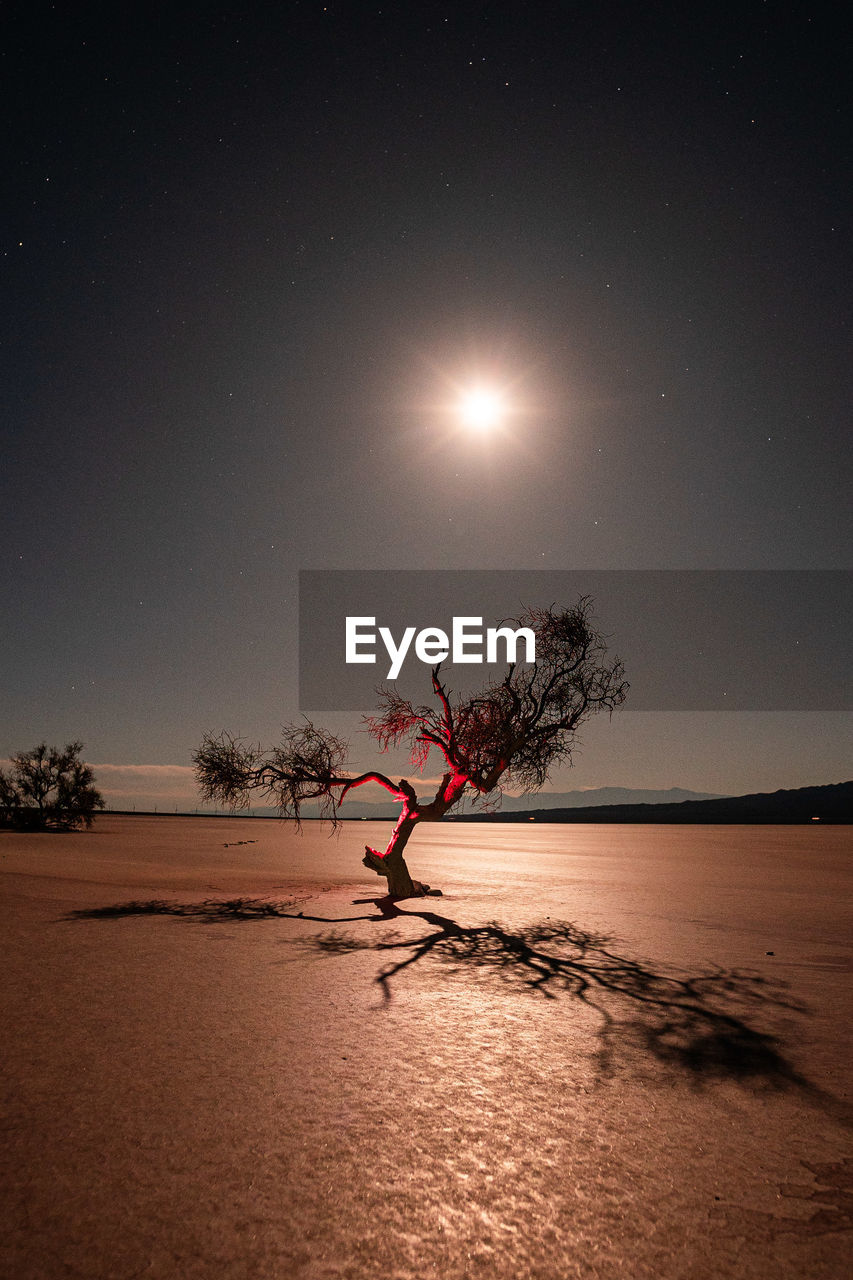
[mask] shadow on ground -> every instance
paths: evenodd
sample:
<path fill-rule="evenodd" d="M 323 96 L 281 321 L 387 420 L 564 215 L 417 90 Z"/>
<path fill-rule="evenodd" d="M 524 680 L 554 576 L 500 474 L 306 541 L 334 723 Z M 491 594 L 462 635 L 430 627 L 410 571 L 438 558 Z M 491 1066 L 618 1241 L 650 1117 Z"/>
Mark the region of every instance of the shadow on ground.
<path fill-rule="evenodd" d="M 720 1205 L 710 1208 L 709 1219 L 723 1224 L 730 1234 L 741 1234 L 749 1239 L 770 1242 L 785 1234 L 805 1238 L 853 1231 L 853 1158 L 845 1158 L 837 1162 L 815 1163 L 800 1160 L 800 1165 L 806 1172 L 799 1181 L 780 1183 L 779 1200 L 793 1201 L 803 1208 L 815 1209 L 808 1218 L 751 1209 L 743 1205 Z"/>
<path fill-rule="evenodd" d="M 374 908 L 369 913 L 342 918 L 311 915 L 297 909 L 301 898 L 279 902 L 242 898 L 185 903 L 164 900 L 138 901 L 70 913 L 75 920 L 163 915 L 208 923 L 293 919 L 335 926 L 300 942 L 313 952 L 338 955 L 361 950 L 376 951 L 383 961 L 375 979 L 387 1003 L 408 968 L 426 963 L 445 966 L 450 974 L 484 981 L 494 989 L 526 990 L 545 1000 L 573 999 L 593 1011 L 598 1019 L 598 1067 L 605 1077 L 625 1068 L 642 1069 L 642 1060 L 699 1084 L 720 1078 L 762 1088 L 803 1090 L 838 1117 L 840 1103 L 811 1084 L 796 1069 L 785 1054 L 778 1024 L 807 1011 L 789 997 L 785 984 L 755 974 L 717 968 L 693 973 L 630 958 L 614 948 L 611 937 L 587 931 L 570 922 L 548 920 L 514 930 L 496 921 L 467 927 L 433 910 L 405 907 L 389 897 L 356 899 L 353 905 Z M 402 935 L 393 923 L 420 919 L 428 929 L 415 938 Z M 350 933 L 340 927 L 356 922 L 387 926 L 377 933 Z"/>

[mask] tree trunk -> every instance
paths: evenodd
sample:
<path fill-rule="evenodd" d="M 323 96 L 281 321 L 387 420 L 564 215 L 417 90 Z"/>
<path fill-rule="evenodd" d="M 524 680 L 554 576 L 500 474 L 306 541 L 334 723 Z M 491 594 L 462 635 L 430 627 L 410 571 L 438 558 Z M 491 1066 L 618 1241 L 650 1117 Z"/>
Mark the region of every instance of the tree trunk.
<path fill-rule="evenodd" d="M 405 898 L 423 896 L 429 892 L 429 886 L 412 879 L 403 855 L 404 848 L 419 818 L 404 811 L 398 820 L 384 855 L 366 845 L 363 864 L 388 880 L 388 894 L 396 898 Z"/>

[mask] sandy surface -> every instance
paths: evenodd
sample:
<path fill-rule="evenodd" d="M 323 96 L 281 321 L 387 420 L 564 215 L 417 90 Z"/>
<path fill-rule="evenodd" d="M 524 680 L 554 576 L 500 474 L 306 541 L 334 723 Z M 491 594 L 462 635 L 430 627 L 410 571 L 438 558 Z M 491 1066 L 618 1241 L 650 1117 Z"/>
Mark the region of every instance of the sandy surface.
<path fill-rule="evenodd" d="M 397 914 L 376 904 L 379 882 L 359 865 L 361 844 L 382 842 L 383 824 L 352 823 L 331 840 L 314 824 L 300 837 L 269 821 L 105 817 L 90 834 L 0 837 L 3 992 L 0 1272 L 18 1280 L 164 1278 L 476 1277 L 847 1278 L 853 1266 L 850 1054 L 851 828 L 452 826 L 422 829 L 410 847 L 412 872 L 444 890 L 444 897 L 402 904 Z"/>

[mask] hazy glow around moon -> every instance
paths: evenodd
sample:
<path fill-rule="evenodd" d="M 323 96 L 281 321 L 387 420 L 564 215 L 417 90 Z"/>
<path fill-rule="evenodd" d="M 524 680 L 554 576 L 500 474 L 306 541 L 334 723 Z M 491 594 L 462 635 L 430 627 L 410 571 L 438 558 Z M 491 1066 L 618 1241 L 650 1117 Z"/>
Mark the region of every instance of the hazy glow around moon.
<path fill-rule="evenodd" d="M 477 430 L 487 430 L 497 425 L 502 419 L 506 411 L 504 398 L 498 391 L 485 387 L 474 387 L 463 394 L 460 400 L 458 409 L 461 420 L 467 426 Z"/>

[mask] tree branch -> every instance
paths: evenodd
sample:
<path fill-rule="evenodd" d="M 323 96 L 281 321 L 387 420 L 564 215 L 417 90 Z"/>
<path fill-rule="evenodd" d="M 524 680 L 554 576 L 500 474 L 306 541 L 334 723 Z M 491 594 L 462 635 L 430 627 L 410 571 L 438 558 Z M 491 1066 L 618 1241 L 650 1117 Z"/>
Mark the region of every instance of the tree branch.
<path fill-rule="evenodd" d="M 377 783 L 386 789 L 397 799 L 403 801 L 411 800 L 416 802 L 416 794 L 413 788 L 405 779 L 401 779 L 399 783 L 395 784 L 384 774 L 374 771 L 370 771 L 351 779 L 341 779 L 340 783 L 343 787 L 337 803 L 342 803 L 349 791 L 372 781 Z M 330 785 L 337 785 L 336 781 Z"/>

